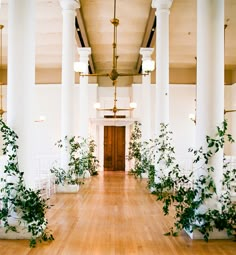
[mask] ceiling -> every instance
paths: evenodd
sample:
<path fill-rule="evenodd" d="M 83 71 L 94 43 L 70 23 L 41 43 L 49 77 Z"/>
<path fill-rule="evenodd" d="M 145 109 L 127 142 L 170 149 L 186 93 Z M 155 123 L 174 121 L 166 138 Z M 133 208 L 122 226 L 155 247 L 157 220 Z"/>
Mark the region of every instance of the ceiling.
<path fill-rule="evenodd" d="M 139 72 L 141 63 L 139 53 L 140 47 L 155 47 L 155 31 L 152 32 L 153 25 L 155 17 L 155 10 L 151 8 L 151 0 L 117 0 L 117 17 L 120 21 L 118 28 L 117 50 L 118 54 L 118 72 L 135 73 Z M 95 73 L 106 72 L 110 72 L 112 68 L 112 55 L 113 25 L 109 22 L 113 17 L 113 0 L 80 0 L 81 8 L 76 11 L 77 22 L 75 46 L 84 46 L 91 47 L 92 53 L 90 60 L 90 70 Z M 196 82 L 196 20 L 196 10 L 197 0 L 174 0 L 170 12 L 170 83 L 188 83 L 192 84 Z M 58 0 L 36 0 L 36 83 L 60 83 L 61 79 L 62 25 L 62 19 L 61 8 Z M 228 25 L 225 31 L 225 63 L 227 83 L 231 84 L 236 82 L 236 0 L 225 0 L 225 24 Z M 0 23 L 4 25 L 3 34 L 3 66 L 7 69 L 7 60 L 8 0 L 2 0 L 0 12 Z M 129 86 L 134 82 L 140 82 L 139 78 L 135 77 L 131 77 L 127 78 L 119 77 L 119 81 L 118 86 Z M 106 77 L 98 80 L 100 86 L 111 86 L 111 81 Z M 75 61 L 80 59 L 75 50 Z M 155 82 L 155 74 L 152 75 L 153 82 Z M 155 59 L 155 51 L 152 57 Z"/>

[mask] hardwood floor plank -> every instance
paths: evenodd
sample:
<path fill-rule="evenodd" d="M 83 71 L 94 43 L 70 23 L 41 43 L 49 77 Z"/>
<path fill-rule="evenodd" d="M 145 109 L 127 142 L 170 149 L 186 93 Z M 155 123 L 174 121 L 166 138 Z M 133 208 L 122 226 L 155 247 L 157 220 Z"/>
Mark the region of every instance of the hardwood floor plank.
<path fill-rule="evenodd" d="M 211 240 L 207 243 L 202 240 L 191 240 L 185 233 L 181 233 L 179 237 L 168 237 L 163 235 L 168 229 L 173 220 L 170 216 L 164 217 L 162 213 L 161 205 L 146 189 L 145 181 L 138 180 L 124 172 L 106 172 L 93 177 L 89 180 L 85 181 L 78 194 L 56 194 L 51 199 L 51 203 L 55 205 L 48 213 L 50 227 L 54 231 L 55 241 L 47 244 L 39 244 L 36 248 L 30 249 L 26 240 L 0 240 L 0 254 L 9 255 L 100 255 L 130 255 L 134 254 L 147 255 L 214 255 L 235 255 L 236 243 L 231 240 Z"/>

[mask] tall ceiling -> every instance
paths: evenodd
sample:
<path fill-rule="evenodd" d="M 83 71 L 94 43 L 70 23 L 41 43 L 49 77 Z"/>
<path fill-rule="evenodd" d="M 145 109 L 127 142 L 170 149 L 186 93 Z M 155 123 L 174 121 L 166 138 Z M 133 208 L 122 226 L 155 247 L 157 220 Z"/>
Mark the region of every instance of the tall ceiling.
<path fill-rule="evenodd" d="M 118 72 L 135 73 L 140 72 L 140 57 L 139 53 L 140 47 L 151 47 L 155 48 L 155 31 L 152 31 L 155 17 L 155 10 L 151 8 L 151 4 L 152 0 L 117 0 L 117 17 L 120 21 L 118 28 L 117 50 L 118 56 Z M 113 17 L 113 12 L 114 4 L 113 0 L 80 0 L 80 4 L 81 8 L 76 11 L 77 23 L 75 27 L 76 40 L 75 41 L 75 47 L 80 46 L 91 47 L 92 52 L 90 60 L 90 70 L 95 73 L 106 72 L 110 72 L 112 68 L 112 53 L 113 27 L 110 21 Z M 174 0 L 170 12 L 170 83 L 195 83 L 196 75 L 196 24 L 197 14 L 196 12 L 197 0 Z M 59 0 L 36 0 L 36 83 L 60 83 L 61 79 L 62 25 L 62 15 Z M 227 83 L 231 84 L 236 82 L 236 0 L 225 0 L 225 23 L 227 27 L 225 31 L 225 63 Z M 4 25 L 3 34 L 3 67 L 7 69 L 7 48 L 8 18 L 8 0 L 2 0 L 0 12 L 0 23 Z M 127 78 L 119 77 L 119 81 L 118 86 L 129 86 L 133 82 L 139 82 L 138 78 Z M 101 86 L 111 86 L 111 81 L 107 78 L 97 80 Z M 75 60 L 80 60 L 77 52 L 75 50 Z M 153 80 L 155 83 L 155 74 L 153 74 Z M 153 59 L 155 59 L 155 50 L 153 54 Z"/>

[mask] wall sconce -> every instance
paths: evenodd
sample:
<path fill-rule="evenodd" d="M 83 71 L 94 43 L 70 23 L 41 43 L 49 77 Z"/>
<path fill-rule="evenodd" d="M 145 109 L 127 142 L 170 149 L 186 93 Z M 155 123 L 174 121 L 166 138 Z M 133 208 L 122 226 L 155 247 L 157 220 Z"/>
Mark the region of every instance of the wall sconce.
<path fill-rule="evenodd" d="M 135 102 L 130 102 L 130 104 L 129 104 L 131 109 L 136 109 L 137 107 L 137 103 Z"/>
<path fill-rule="evenodd" d="M 155 61 L 153 60 L 144 60 L 142 65 L 142 69 L 144 73 L 144 75 L 148 75 L 150 72 L 154 71 L 155 67 Z"/>
<path fill-rule="evenodd" d="M 44 122 L 46 120 L 46 116 L 42 115 L 38 117 L 40 118 L 39 119 L 34 121 L 35 122 Z"/>
<path fill-rule="evenodd" d="M 96 109 L 100 109 L 101 107 L 100 103 L 98 102 L 97 101 L 94 105 L 95 110 Z"/>
<path fill-rule="evenodd" d="M 81 62 L 74 62 L 74 71 L 80 73 L 78 74 L 82 74 L 86 72 L 87 67 L 85 63 Z"/>

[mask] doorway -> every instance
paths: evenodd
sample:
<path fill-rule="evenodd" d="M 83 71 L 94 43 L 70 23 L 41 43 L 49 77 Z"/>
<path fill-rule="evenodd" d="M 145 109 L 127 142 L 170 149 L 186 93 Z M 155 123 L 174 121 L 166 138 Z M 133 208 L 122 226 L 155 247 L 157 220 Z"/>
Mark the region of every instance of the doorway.
<path fill-rule="evenodd" d="M 104 171 L 125 171 L 125 126 L 104 126 Z"/>

